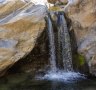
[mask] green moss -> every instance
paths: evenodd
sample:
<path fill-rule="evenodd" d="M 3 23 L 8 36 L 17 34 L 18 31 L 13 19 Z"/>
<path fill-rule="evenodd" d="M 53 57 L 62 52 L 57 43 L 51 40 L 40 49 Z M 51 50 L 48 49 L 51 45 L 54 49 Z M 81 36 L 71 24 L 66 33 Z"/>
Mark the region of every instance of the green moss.
<path fill-rule="evenodd" d="M 61 8 L 57 6 L 52 6 L 54 7 L 50 7 L 49 10 L 52 11 L 60 11 L 61 9 Z"/>
<path fill-rule="evenodd" d="M 78 57 L 80 65 L 84 65 L 85 61 L 85 60 L 84 56 L 80 55 L 78 55 Z"/>
<path fill-rule="evenodd" d="M 74 57 L 75 61 L 74 59 L 76 66 L 80 67 L 78 66 L 83 66 L 85 64 L 85 60 L 84 56 L 83 56 L 79 54 L 75 54 Z"/>

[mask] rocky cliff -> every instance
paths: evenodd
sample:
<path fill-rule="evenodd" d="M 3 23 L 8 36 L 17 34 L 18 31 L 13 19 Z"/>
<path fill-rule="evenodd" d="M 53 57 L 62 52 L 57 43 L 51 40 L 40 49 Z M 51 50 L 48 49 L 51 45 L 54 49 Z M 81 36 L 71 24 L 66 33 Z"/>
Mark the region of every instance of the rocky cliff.
<path fill-rule="evenodd" d="M 95 76 L 96 74 L 96 0 L 73 0 L 73 1 L 71 4 L 69 1 L 69 5 L 68 3 L 66 9 L 65 7 L 65 12 L 68 18 L 71 19 L 72 23 L 71 24 L 73 29 L 75 33 L 77 43 L 78 49 L 79 54 L 83 55 L 86 59 L 87 63 L 88 64 L 90 73 L 94 74 Z"/>
<path fill-rule="evenodd" d="M 67 6 L 64 6 L 63 10 L 65 13 L 67 17 L 67 18 L 71 20 L 71 22 L 69 22 L 71 27 L 70 30 L 73 30 L 75 37 L 77 45 L 77 49 L 78 53 L 86 59 L 86 63 L 87 63 L 89 68 L 89 72 L 94 75 L 96 75 L 96 0 L 67 0 L 69 2 L 65 5 Z M 49 0 L 50 4 L 51 2 L 52 4 L 54 0 Z M 61 1 L 64 2 L 66 2 L 66 0 L 62 0 Z M 56 0 L 54 3 L 55 3 L 60 0 Z"/>
<path fill-rule="evenodd" d="M 45 22 L 44 18 L 46 14 L 46 8 L 44 6 L 40 5 L 34 5 L 33 3 L 29 2 L 23 2 L 20 0 L 15 0 L 15 2 L 13 1 L 9 1 L 5 3 L 0 3 L 0 73 L 2 73 L 2 74 L 16 62 L 20 59 L 28 54 L 33 48 L 35 44 L 37 39 L 43 31 L 45 27 Z"/>

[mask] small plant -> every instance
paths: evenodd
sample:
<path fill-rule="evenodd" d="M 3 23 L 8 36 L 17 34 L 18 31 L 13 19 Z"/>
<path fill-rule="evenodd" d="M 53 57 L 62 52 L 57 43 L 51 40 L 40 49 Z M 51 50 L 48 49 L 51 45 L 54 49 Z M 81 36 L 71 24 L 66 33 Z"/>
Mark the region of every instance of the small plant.
<path fill-rule="evenodd" d="M 75 57 L 73 58 L 76 60 L 74 60 L 77 66 L 83 66 L 85 63 L 85 57 L 83 55 L 77 54 L 73 56 Z"/>

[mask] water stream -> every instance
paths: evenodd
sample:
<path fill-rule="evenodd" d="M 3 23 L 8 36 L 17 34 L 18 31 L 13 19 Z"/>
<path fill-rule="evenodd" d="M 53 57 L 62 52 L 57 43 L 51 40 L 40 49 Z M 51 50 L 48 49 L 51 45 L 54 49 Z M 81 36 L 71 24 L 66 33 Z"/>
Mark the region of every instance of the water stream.
<path fill-rule="evenodd" d="M 57 48 L 58 46 L 58 49 L 56 53 L 56 51 L 55 46 L 56 48 L 54 33 L 55 33 L 53 29 L 52 22 L 50 17 L 47 17 L 48 31 L 49 43 L 49 47 L 50 53 L 49 51 L 50 55 L 50 63 L 51 71 L 58 71 L 55 69 L 59 68 L 57 66 L 58 64 L 56 61 L 56 54 L 58 51 L 57 58 L 58 56 L 58 61 L 59 63 L 59 60 L 61 60 L 63 64 L 63 68 L 64 66 L 63 70 L 66 72 L 71 71 L 73 71 L 72 60 L 71 47 L 70 42 L 70 38 L 67 26 L 66 21 L 62 12 L 61 14 L 59 13 L 58 12 L 57 19 L 58 17 L 57 22 L 58 36 L 58 41 L 57 39 L 58 44 Z M 59 65 L 60 67 L 60 64 Z"/>
<path fill-rule="evenodd" d="M 49 48 L 50 52 L 49 51 L 50 55 L 50 64 L 51 70 L 52 72 L 56 72 L 57 68 L 56 67 L 56 56 L 55 49 L 54 36 L 53 30 L 52 23 L 50 19 L 51 18 L 47 18 L 48 28 L 48 32 L 49 42 L 49 46 L 50 50 Z"/>
<path fill-rule="evenodd" d="M 47 20 L 48 38 L 49 36 L 49 45 L 50 61 L 49 59 L 50 63 L 50 70 L 47 72 L 46 73 L 44 76 L 36 76 L 36 79 L 50 80 L 65 81 L 67 82 L 68 80 L 68 82 L 80 79 L 84 79 L 85 78 L 84 75 L 83 75 L 78 72 L 74 72 L 72 62 L 72 55 L 71 48 L 70 37 L 69 32 L 67 26 L 67 25 L 63 12 L 59 12 L 58 14 L 57 12 L 57 19 L 56 23 L 57 28 L 58 32 L 57 30 L 58 36 L 57 34 L 58 38 L 56 39 L 55 40 L 56 35 L 55 37 L 55 33 L 52 21 L 50 16 L 51 16 L 50 14 L 49 17 L 46 18 Z M 60 68 L 60 66 L 61 68 L 63 64 L 63 69 Z M 59 44 L 54 43 L 56 42 Z M 59 64 L 59 68 L 58 66 Z M 60 63 L 61 62 L 63 63 Z"/>
<path fill-rule="evenodd" d="M 65 72 L 72 71 L 73 71 L 72 61 L 72 57 L 71 50 L 70 38 L 67 26 L 65 18 L 63 13 L 59 13 L 58 16 L 57 26 L 58 24 L 57 28 L 58 26 L 58 40 L 59 44 L 58 42 L 59 46 L 58 44 L 59 48 L 57 49 L 61 50 L 62 56 L 61 54 L 62 57 L 63 62 L 62 60 L 63 63 L 64 70 Z"/>

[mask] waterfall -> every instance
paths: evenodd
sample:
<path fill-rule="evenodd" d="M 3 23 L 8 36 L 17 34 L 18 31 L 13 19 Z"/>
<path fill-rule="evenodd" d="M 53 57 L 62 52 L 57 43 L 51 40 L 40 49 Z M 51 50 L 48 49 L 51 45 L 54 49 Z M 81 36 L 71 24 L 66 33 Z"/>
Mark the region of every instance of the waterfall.
<path fill-rule="evenodd" d="M 56 72 L 57 68 L 56 70 L 56 54 L 55 50 L 56 52 L 55 48 L 54 35 L 52 23 L 50 17 L 47 17 L 46 21 L 47 20 L 48 27 L 47 25 L 48 29 L 48 33 L 49 41 L 49 48 L 50 52 L 49 50 L 50 55 L 50 59 L 51 69 L 53 72 Z"/>
<path fill-rule="evenodd" d="M 49 42 L 50 56 L 50 62 L 51 66 L 50 66 L 52 71 L 57 71 L 57 67 L 60 71 L 62 68 L 65 72 L 72 71 L 73 71 L 72 60 L 71 48 L 70 39 L 69 32 L 68 30 L 66 21 L 63 13 L 61 12 L 60 11 L 57 15 L 57 22 L 56 20 L 57 24 L 56 22 L 57 27 L 57 38 L 59 39 L 55 39 L 56 37 L 54 34 L 55 34 L 52 24 L 52 22 L 49 15 L 49 17 L 47 17 L 48 31 Z M 57 44 L 54 43 L 57 42 Z M 55 48 L 56 46 L 56 50 Z"/>
<path fill-rule="evenodd" d="M 64 16 L 63 13 L 59 13 L 58 16 L 58 22 L 57 20 L 58 28 L 58 40 L 59 44 L 58 42 L 59 46 L 58 44 L 59 47 L 58 48 L 61 48 L 62 57 L 63 63 L 64 71 L 68 72 L 69 71 L 73 71 L 72 60 L 71 46 L 70 42 L 70 38 L 68 30 L 66 21 Z M 60 50 L 61 49 L 59 49 L 59 50 Z"/>
<path fill-rule="evenodd" d="M 67 26 L 67 25 L 63 12 L 59 12 L 55 14 L 57 18 L 55 21 L 56 27 L 54 28 L 52 24 L 51 18 L 50 16 L 52 15 L 47 16 L 46 20 L 47 22 L 47 26 L 48 30 L 46 31 L 48 31 L 49 43 L 50 63 L 51 70 L 46 73 L 42 78 L 42 76 L 38 77 L 38 76 L 35 78 L 40 79 L 50 80 L 61 81 L 68 82 L 76 80 L 76 81 L 80 79 L 85 79 L 85 76 L 84 75 L 77 72 L 75 72 L 73 71 L 72 60 L 71 48 L 70 39 L 69 32 Z"/>

